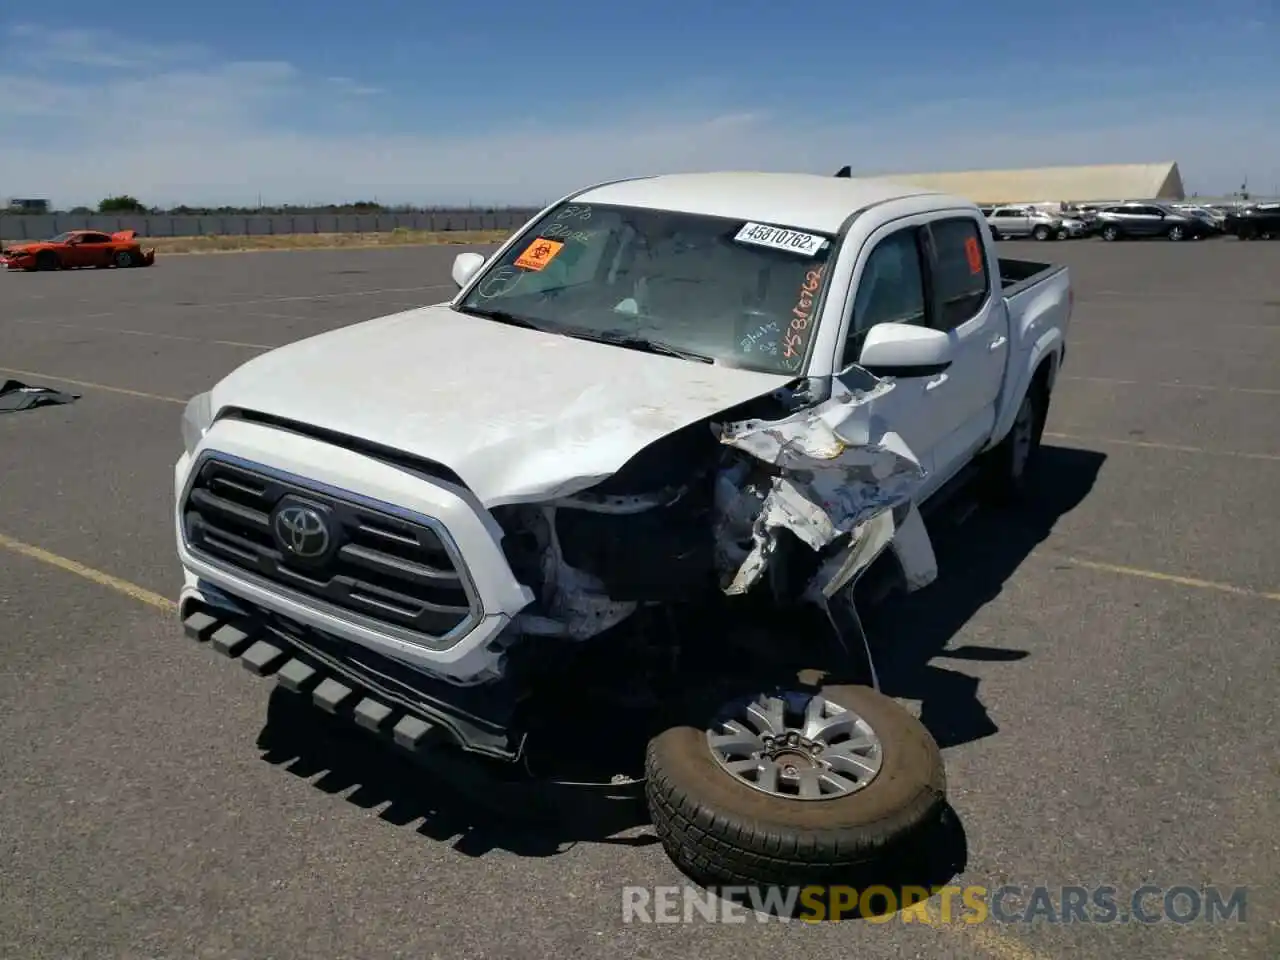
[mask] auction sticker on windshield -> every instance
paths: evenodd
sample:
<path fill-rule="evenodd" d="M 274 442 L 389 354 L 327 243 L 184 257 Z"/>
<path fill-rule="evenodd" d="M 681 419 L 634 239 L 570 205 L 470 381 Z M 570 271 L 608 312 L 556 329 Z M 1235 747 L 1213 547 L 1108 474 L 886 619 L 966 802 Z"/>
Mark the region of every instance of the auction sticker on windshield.
<path fill-rule="evenodd" d="M 791 229 L 752 222 L 747 222 L 734 237 L 735 241 L 799 254 L 810 257 L 816 255 L 826 241 L 825 237 Z"/>
<path fill-rule="evenodd" d="M 526 270 L 539 271 L 546 267 L 560 252 L 564 248 L 564 243 L 546 239 L 541 237 L 534 240 L 514 262 L 515 266 Z"/>

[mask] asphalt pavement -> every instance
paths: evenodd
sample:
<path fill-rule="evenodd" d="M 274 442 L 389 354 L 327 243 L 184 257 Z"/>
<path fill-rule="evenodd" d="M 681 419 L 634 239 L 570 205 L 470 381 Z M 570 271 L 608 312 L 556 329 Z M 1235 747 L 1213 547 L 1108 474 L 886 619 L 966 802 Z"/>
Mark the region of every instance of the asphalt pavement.
<path fill-rule="evenodd" d="M 0 376 L 81 393 L 78 402 L 0 416 L 0 956 L 22 958 L 706 957 L 805 956 L 1050 958 L 1280 956 L 1280 777 L 1276 687 L 1280 671 L 1280 245 L 1217 240 L 1194 243 L 1004 243 L 1002 252 L 1070 264 L 1077 292 L 1067 365 L 1052 401 L 1041 499 L 1022 514 L 955 508 L 936 525 L 940 581 L 872 617 L 888 690 L 920 713 L 944 747 L 956 824 L 930 883 L 1021 888 L 1003 900 L 1002 919 L 876 923 L 717 922 L 624 923 L 624 888 L 683 884 L 645 824 L 531 831 L 496 819 L 358 738 L 307 723 L 265 683 L 183 639 L 170 606 L 180 584 L 170 508 L 181 404 L 263 349 L 451 295 L 447 267 L 460 247 L 165 257 L 149 270 L 0 275 Z M 1114 887 L 1122 910 L 1144 884 L 1148 909 L 1159 912 L 1163 890 L 1246 889 L 1244 922 L 1066 923 L 1018 921 L 1037 887 Z M 428 377 L 435 358 L 404 356 Z M 1186 918 L 1193 900 L 1185 890 L 1173 911 Z"/>

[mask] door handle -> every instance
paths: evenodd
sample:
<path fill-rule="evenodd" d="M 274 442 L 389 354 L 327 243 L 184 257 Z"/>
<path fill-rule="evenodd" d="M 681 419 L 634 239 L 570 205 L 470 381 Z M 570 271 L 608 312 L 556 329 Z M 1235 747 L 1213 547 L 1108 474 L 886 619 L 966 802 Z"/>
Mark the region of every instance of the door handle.
<path fill-rule="evenodd" d="M 934 379 L 929 381 L 925 385 L 925 391 L 931 391 L 944 384 L 949 378 L 949 374 L 943 373 Z"/>
<path fill-rule="evenodd" d="M 989 352 L 994 352 L 1004 346 L 1007 342 L 1007 336 L 1001 335 L 989 343 Z"/>

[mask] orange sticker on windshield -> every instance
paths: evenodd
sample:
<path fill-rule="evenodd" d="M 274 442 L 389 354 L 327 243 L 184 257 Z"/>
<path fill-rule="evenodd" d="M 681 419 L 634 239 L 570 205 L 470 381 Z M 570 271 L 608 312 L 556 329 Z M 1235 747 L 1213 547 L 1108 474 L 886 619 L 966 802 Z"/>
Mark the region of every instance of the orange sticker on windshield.
<path fill-rule="evenodd" d="M 983 272 L 983 262 L 981 250 L 977 239 L 971 236 L 965 239 L 965 250 L 968 263 L 971 274 L 976 275 Z"/>
<path fill-rule="evenodd" d="M 514 261 L 514 265 L 525 270 L 540 271 L 556 257 L 564 247 L 564 243 L 546 239 L 540 237 L 531 243 L 518 258 Z"/>

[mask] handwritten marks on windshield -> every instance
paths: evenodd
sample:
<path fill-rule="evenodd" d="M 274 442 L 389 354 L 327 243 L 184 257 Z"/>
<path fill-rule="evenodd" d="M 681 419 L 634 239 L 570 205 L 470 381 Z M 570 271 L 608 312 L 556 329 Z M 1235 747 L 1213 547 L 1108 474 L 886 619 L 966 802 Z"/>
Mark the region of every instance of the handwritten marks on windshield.
<path fill-rule="evenodd" d="M 477 289 L 477 296 L 482 299 L 493 299 L 502 297 L 512 293 L 526 274 L 520 272 L 513 266 L 501 266 L 491 272 Z"/>
<path fill-rule="evenodd" d="M 745 354 L 756 352 L 771 356 L 776 356 L 780 350 L 779 343 L 780 326 L 776 320 L 771 320 L 762 324 L 742 338 L 740 345 L 741 352 Z"/>
<path fill-rule="evenodd" d="M 809 338 L 810 323 L 816 296 L 822 282 L 826 265 L 824 264 L 814 269 L 807 271 L 799 292 L 797 302 L 792 311 L 790 322 L 782 338 L 782 355 L 784 364 L 790 369 L 797 369 L 803 360 Z"/>
<path fill-rule="evenodd" d="M 568 242 L 588 243 L 592 238 L 592 233 L 587 228 L 592 216 L 591 206 L 570 204 L 557 211 L 549 224 L 541 232 L 542 236 Z"/>

